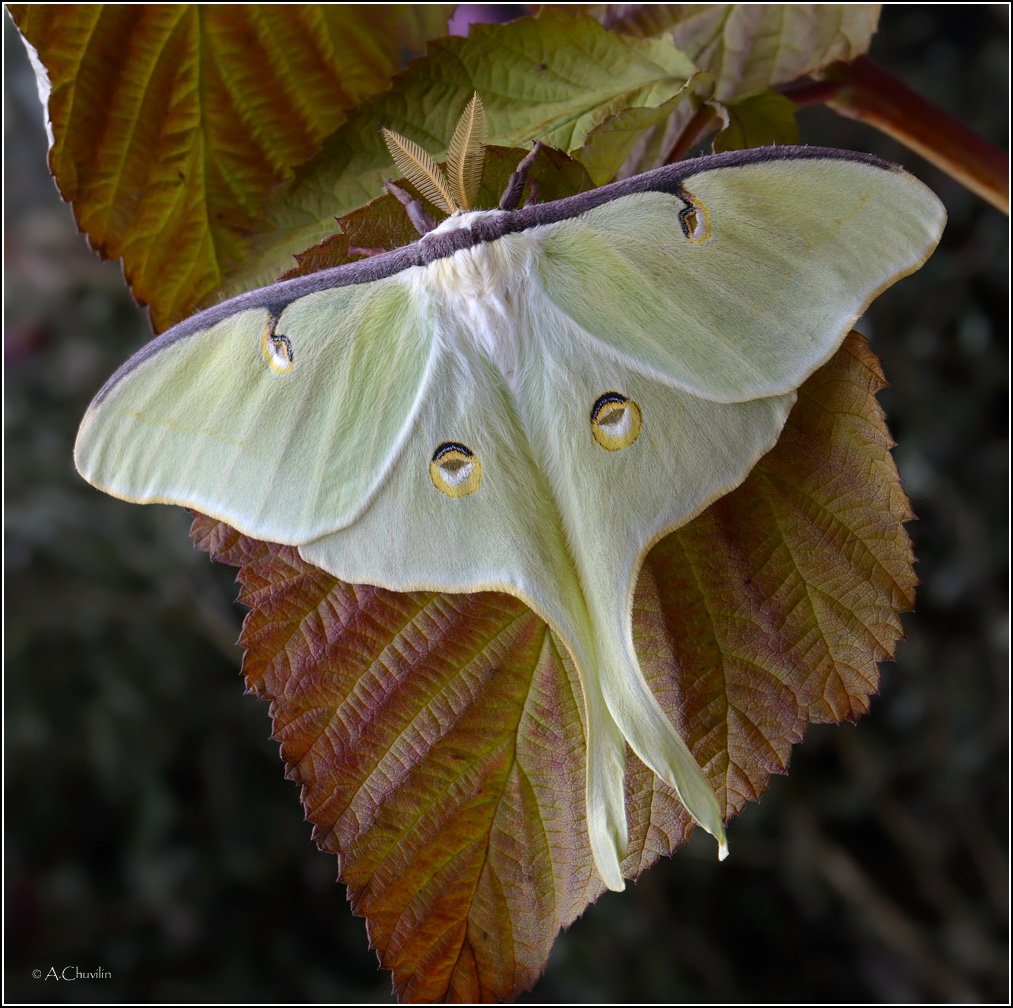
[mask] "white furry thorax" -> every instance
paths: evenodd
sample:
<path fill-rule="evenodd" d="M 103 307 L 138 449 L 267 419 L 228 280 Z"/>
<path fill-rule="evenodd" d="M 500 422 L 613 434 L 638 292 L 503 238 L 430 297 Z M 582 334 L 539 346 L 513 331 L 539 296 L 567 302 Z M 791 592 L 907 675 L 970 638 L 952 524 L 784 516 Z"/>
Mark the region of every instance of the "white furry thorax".
<path fill-rule="evenodd" d="M 509 382 L 514 378 L 518 366 L 520 322 L 524 301 L 531 286 L 533 261 L 539 243 L 531 231 L 504 235 L 492 242 L 482 242 L 430 263 L 419 271 L 413 279 L 422 289 L 418 292 L 458 323 L 453 330 L 472 338 L 477 346 L 490 357 Z M 470 229 L 477 219 L 504 216 L 504 210 L 459 212 L 449 217 L 423 238 L 422 242 L 455 230 Z M 444 338 L 461 338 L 445 332 Z"/>

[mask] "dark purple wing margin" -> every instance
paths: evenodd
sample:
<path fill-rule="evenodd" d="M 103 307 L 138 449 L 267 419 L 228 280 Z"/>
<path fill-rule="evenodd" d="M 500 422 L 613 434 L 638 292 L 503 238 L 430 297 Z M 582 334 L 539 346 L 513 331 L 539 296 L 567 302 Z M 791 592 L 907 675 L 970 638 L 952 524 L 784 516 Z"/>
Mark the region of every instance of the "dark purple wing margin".
<path fill-rule="evenodd" d="M 429 235 L 409 245 L 366 259 L 256 289 L 199 312 L 147 343 L 111 376 L 94 398 L 98 405 L 119 381 L 146 360 L 172 344 L 209 327 L 239 311 L 265 307 L 277 315 L 290 303 L 308 294 L 337 287 L 368 283 L 453 255 L 457 251 L 510 234 L 573 217 L 615 199 L 637 193 L 656 191 L 677 195 L 686 180 L 703 171 L 787 160 L 839 160 L 859 162 L 888 171 L 900 170 L 894 165 L 868 154 L 831 148 L 796 146 L 777 146 L 727 152 L 681 161 L 557 201 L 533 205 L 477 221 L 472 227 L 435 235 Z"/>

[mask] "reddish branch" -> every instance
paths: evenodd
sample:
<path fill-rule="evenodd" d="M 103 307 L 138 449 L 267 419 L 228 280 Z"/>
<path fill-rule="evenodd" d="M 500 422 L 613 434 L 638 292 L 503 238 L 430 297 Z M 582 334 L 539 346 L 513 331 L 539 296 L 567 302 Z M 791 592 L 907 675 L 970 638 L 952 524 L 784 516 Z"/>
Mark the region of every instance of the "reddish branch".
<path fill-rule="evenodd" d="M 799 106 L 822 101 L 839 114 L 867 123 L 904 144 L 1004 212 L 1009 213 L 1008 155 L 923 98 L 867 57 L 862 56 L 849 63 L 834 65 L 823 80 L 798 82 L 780 89 Z"/>
<path fill-rule="evenodd" d="M 867 57 L 861 56 L 851 62 L 832 65 L 821 80 L 805 77 L 778 88 L 799 107 L 820 103 L 825 104 L 841 115 L 864 122 L 901 142 L 1002 211 L 1009 213 L 1008 155 L 920 96 Z M 703 105 L 691 119 L 669 153 L 666 163 L 677 161 L 720 123 L 710 106 Z"/>

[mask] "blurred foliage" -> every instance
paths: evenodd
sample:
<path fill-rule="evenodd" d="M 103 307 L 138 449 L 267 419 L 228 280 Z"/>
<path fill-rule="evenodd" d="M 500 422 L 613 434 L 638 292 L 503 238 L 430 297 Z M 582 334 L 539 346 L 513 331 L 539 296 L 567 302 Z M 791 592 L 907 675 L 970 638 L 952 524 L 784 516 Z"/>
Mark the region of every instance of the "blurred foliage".
<path fill-rule="evenodd" d="M 372 1001 L 389 999 L 389 981 L 368 949 L 363 924 L 345 909 L 332 857 L 316 851 L 268 734 L 267 709 L 239 692 L 238 610 L 230 604 L 232 571 L 210 565 L 189 546 L 186 515 L 176 509 L 131 507 L 94 492 L 74 475 L 70 452 L 77 422 L 95 389 L 149 330 L 126 293 L 119 268 L 90 254 L 46 175 L 40 111 L 24 52 L 8 24 L 5 36 L 7 475 L 7 998 L 13 1001 Z M 704 836 L 622 895 L 607 894 L 557 942 L 548 970 L 531 996 L 544 1001 L 1003 1001 L 1006 993 L 1006 614 L 1007 222 L 995 211 L 891 141 L 818 107 L 798 114 L 802 141 L 869 150 L 907 165 L 942 196 L 951 217 L 942 245 L 924 269 L 879 300 L 863 324 L 893 386 L 881 395 L 898 445 L 895 455 L 919 520 L 911 525 L 923 584 L 895 665 L 885 667 L 882 694 L 858 727 L 811 729 L 790 770 L 732 824 L 733 858 L 719 866 Z M 1007 8 L 886 7 L 871 55 L 928 98 L 1003 147 L 1007 120 Z M 69 966 L 110 971 L 111 979 L 56 984 L 32 979 L 31 970 Z"/>

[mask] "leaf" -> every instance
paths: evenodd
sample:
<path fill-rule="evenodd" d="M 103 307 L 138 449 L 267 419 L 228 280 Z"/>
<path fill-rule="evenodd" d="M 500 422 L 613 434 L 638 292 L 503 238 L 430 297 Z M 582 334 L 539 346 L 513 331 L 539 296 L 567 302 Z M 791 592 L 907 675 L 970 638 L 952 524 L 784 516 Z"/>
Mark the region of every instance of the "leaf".
<path fill-rule="evenodd" d="M 354 911 L 366 917 L 370 939 L 402 1000 L 484 1001 L 513 997 L 536 981 L 559 928 L 567 926 L 602 889 L 594 874 L 584 817 L 584 733 L 580 684 L 551 632 L 517 600 L 501 595 L 400 594 L 340 583 L 303 562 L 293 549 L 250 541 L 220 523 L 198 516 L 191 531 L 195 542 L 218 560 L 241 566 L 246 679 L 251 689 L 270 702 L 275 735 L 321 847 L 337 853 Z M 741 487 L 655 547 L 647 559 L 634 600 L 634 634 L 646 675 L 732 815 L 763 791 L 772 772 L 782 772 L 807 722 L 852 719 L 865 710 L 878 681 L 876 662 L 891 655 L 900 631 L 899 612 L 911 607 L 915 582 L 909 542 L 901 524 L 912 516 L 890 456 L 891 441 L 874 397 L 884 384 L 877 363 L 861 336 L 852 335 L 835 358 L 804 385 L 781 440 Z M 631 849 L 623 868 L 633 877 L 685 841 L 692 827 L 676 796 L 628 754 L 627 801 Z"/>
<path fill-rule="evenodd" d="M 54 139 L 49 162 L 63 197 L 73 204 L 78 225 L 104 257 L 123 257 L 125 274 L 138 301 L 149 304 L 156 330 L 178 321 L 244 266 L 273 190 L 319 150 L 322 142 L 365 99 L 385 89 L 392 73 L 433 35 L 442 34 L 453 5 L 347 6 L 309 5 L 13 5 L 8 9 L 37 56 L 51 84 L 48 107 Z"/>
<path fill-rule="evenodd" d="M 853 720 L 868 709 L 868 697 L 878 689 L 877 662 L 890 657 L 902 631 L 898 614 L 913 608 L 915 581 L 910 541 L 902 523 L 913 517 L 889 451 L 893 444 L 874 395 L 885 385 L 878 361 L 862 338 L 853 333 L 833 360 L 805 383 L 777 447 L 760 462 L 740 490 L 721 499 L 694 521 L 661 542 L 649 556 L 637 593 L 638 652 L 663 655 L 671 647 L 683 689 L 673 688 L 670 660 L 658 662 L 654 684 L 664 705 L 663 684 L 671 696 L 668 708 L 694 737 L 709 739 L 695 754 L 721 784 L 728 814 L 734 814 L 765 789 L 768 774 L 786 769 L 790 743 L 801 740 L 805 723 Z"/>
<path fill-rule="evenodd" d="M 637 37 L 668 39 L 702 70 L 713 74 L 710 91 L 700 95 L 700 101 L 711 99 L 726 103 L 750 93 L 763 91 L 805 75 L 817 73 L 834 62 L 851 60 L 867 51 L 878 21 L 880 6 L 872 4 L 634 4 L 626 5 L 592 5 L 587 9 L 611 30 Z M 663 163 L 694 115 L 697 106 L 688 101 L 676 107 L 663 125 L 659 124 L 641 138 L 639 147 L 623 166 L 623 175 L 635 174 Z"/>
<path fill-rule="evenodd" d="M 627 108 L 652 108 L 682 94 L 694 65 L 666 40 L 626 38 L 611 34 L 586 15 L 548 8 L 537 18 L 523 18 L 505 25 L 475 25 L 467 38 L 444 38 L 431 43 L 426 57 L 411 64 L 389 92 L 361 106 L 329 140 L 317 158 L 299 172 L 292 186 L 278 194 L 260 228 L 262 253 L 248 261 L 242 287 L 273 280 L 285 267 L 289 254 L 318 242 L 330 229 L 329 219 L 366 203 L 378 193 L 391 163 L 379 130 L 388 127 L 411 139 L 442 162 L 459 113 L 476 90 L 483 98 L 491 144 L 528 147 L 535 138 L 566 152 L 579 151 L 590 133 L 610 116 Z M 615 173 L 622 161 L 596 159 L 595 178 Z"/>
<path fill-rule="evenodd" d="M 610 116 L 589 133 L 579 156 L 592 178 L 600 185 L 608 181 L 616 174 L 616 166 L 621 165 L 645 133 L 657 125 L 665 123 L 674 112 L 685 105 L 686 94 L 685 90 L 668 101 L 653 108 L 641 108 L 625 109 Z"/>
<path fill-rule="evenodd" d="M 867 52 L 878 23 L 880 4 L 634 4 L 626 5 L 599 5 L 592 9 L 606 28 L 638 37 L 669 39 L 700 67 L 715 74 L 713 97 L 723 101 L 790 81 L 838 61 L 849 61 Z"/>
<path fill-rule="evenodd" d="M 488 134 L 488 128 L 484 108 L 479 95 L 476 91 L 459 119 L 449 145 L 446 170 L 455 200 L 462 209 L 473 209 L 482 177 L 484 145 Z"/>
<path fill-rule="evenodd" d="M 789 98 L 775 92 L 766 91 L 725 103 L 722 107 L 726 120 L 726 124 L 714 140 L 714 152 L 745 149 L 775 144 L 789 145 L 798 143 L 799 137 L 794 104 Z"/>
<path fill-rule="evenodd" d="M 243 569 L 244 603 L 255 606 L 242 640 L 262 657 L 246 665 L 249 688 L 273 702 L 275 735 L 314 822 L 314 837 L 323 849 L 337 853 L 354 911 L 367 918 L 371 942 L 394 975 L 398 998 L 413 1001 L 502 999 L 535 983 L 560 924 L 573 919 L 598 890 L 587 840 L 579 835 L 584 805 L 580 684 L 573 670 L 566 672 L 546 626 L 516 600 L 502 595 L 452 596 L 391 593 L 339 584 L 289 553 L 271 553 Z M 315 625 L 330 659 L 306 645 Z M 373 667 L 363 675 L 347 659 L 355 652 Z M 278 676 L 290 658 L 298 663 Z M 278 597 L 279 582 L 291 588 Z"/>

